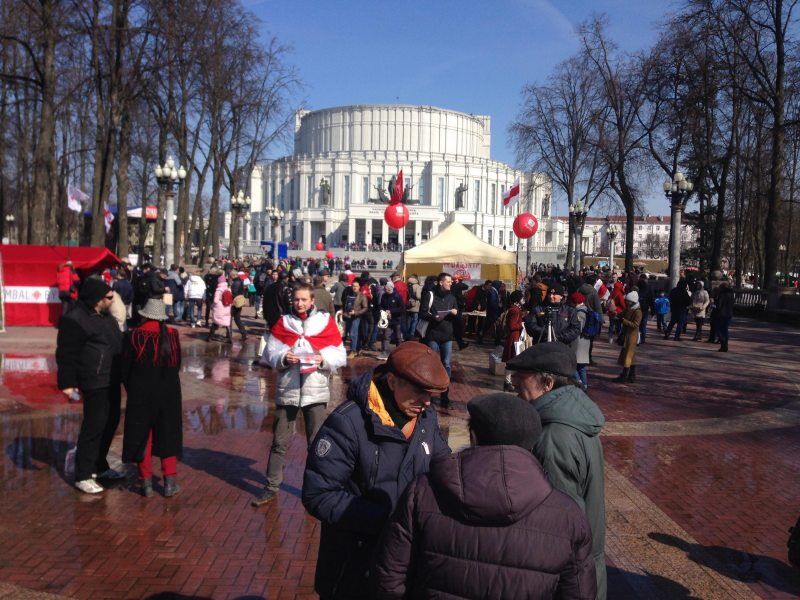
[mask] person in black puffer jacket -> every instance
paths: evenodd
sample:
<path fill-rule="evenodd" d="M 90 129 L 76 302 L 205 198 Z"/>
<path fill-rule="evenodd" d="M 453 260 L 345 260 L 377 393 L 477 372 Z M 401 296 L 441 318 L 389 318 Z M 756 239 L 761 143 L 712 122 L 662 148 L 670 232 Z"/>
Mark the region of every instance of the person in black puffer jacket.
<path fill-rule="evenodd" d="M 347 400 L 329 415 L 309 447 L 302 492 L 302 501 L 307 510 L 322 523 L 314 587 L 321 598 L 354 600 L 371 597 L 368 585 L 369 570 L 373 561 L 379 536 L 407 485 L 417 476 L 427 471 L 432 461 L 451 453 L 440 432 L 436 411 L 430 407 L 431 394 L 439 393 L 449 385 L 449 378 L 432 350 L 416 342 L 407 342 L 395 349 L 384 364 L 352 381 L 347 391 Z"/>
<path fill-rule="evenodd" d="M 441 360 L 449 377 L 451 373 L 452 343 L 454 338 L 454 322 L 458 314 L 457 301 L 451 292 L 452 278 L 449 273 L 439 273 L 437 284 L 430 292 L 424 292 L 422 298 L 419 319 L 428 322 L 427 329 L 423 338 L 423 342 L 440 355 Z M 441 394 L 441 406 L 445 408 L 449 407 L 449 389 Z"/>
<path fill-rule="evenodd" d="M 531 404 L 513 394 L 493 393 L 475 397 L 467 404 L 472 447 L 432 463 L 430 473 L 418 477 L 405 492 L 381 540 L 372 576 L 373 598 L 502 598 L 508 600 L 538 598 L 594 600 L 596 593 L 595 567 L 591 552 L 592 535 L 587 519 L 574 499 L 552 487 L 532 450 L 543 428 L 538 414 Z"/>
<path fill-rule="evenodd" d="M 214 298 L 218 281 L 219 271 L 216 266 L 212 266 L 206 274 L 204 275 L 203 280 L 206 286 L 205 299 L 205 311 L 204 322 L 207 326 L 211 327 L 210 318 L 210 313 L 213 306 Z"/>

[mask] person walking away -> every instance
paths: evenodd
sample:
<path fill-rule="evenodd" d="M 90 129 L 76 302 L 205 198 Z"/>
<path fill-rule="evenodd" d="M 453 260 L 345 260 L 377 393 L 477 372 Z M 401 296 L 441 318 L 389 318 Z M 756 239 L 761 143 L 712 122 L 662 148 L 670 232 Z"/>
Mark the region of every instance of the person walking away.
<path fill-rule="evenodd" d="M 361 341 L 360 330 L 363 318 L 369 311 L 369 302 L 364 294 L 360 281 L 354 280 L 351 286 L 351 291 L 346 298 L 344 311 L 350 320 L 349 326 L 350 352 L 347 358 L 353 358 L 359 355 L 361 348 Z"/>
<path fill-rule="evenodd" d="M 108 312 L 113 299 L 113 291 L 102 280 L 90 277 L 82 285 L 75 306 L 59 321 L 56 352 L 58 388 L 71 400 L 79 394 L 83 396 L 83 416 L 75 456 L 75 487 L 88 494 L 102 493 L 103 489 L 95 479 L 115 480 L 124 478 L 123 474 L 111 469 L 107 461 L 107 455 L 120 419 L 120 356 L 122 344 L 122 334 L 116 322 Z"/>
<path fill-rule="evenodd" d="M 211 312 L 213 308 L 216 289 L 219 279 L 220 274 L 218 269 L 214 266 L 212 266 L 203 278 L 203 280 L 206 286 L 205 305 L 205 313 L 203 323 L 207 326 L 211 327 Z"/>
<path fill-rule="evenodd" d="M 510 305 L 505 320 L 505 328 L 506 332 L 502 359 L 505 363 L 516 355 L 516 342 L 518 342 L 524 328 L 524 315 L 522 307 L 522 291 L 516 290 L 510 295 L 509 300 Z M 512 387 L 510 377 L 510 373 L 506 373 L 504 384 L 504 391 L 512 391 Z"/>
<path fill-rule="evenodd" d="M 718 288 L 717 300 L 715 313 L 717 316 L 717 337 L 720 343 L 720 352 L 728 352 L 729 336 L 729 328 L 733 315 L 733 311 L 735 300 L 735 295 L 728 281 L 723 281 Z"/>
<path fill-rule="evenodd" d="M 481 331 L 478 333 L 476 341 L 481 346 L 484 338 L 494 325 L 501 313 L 501 303 L 498 290 L 493 286 L 492 281 L 488 280 L 484 282 L 484 289 L 486 293 L 486 314 Z"/>
<path fill-rule="evenodd" d="M 165 307 L 161 298 L 154 295 L 139 312 L 144 322 L 126 337 L 123 352 L 122 377 L 127 393 L 123 447 L 123 462 L 137 462 L 140 492 L 145 498 L 153 495 L 152 474 L 152 455 L 160 457 L 165 497 L 172 497 L 180 491 L 177 481 L 177 461 L 182 453 L 182 397 L 180 379 L 181 349 L 178 331 L 166 325 Z"/>
<path fill-rule="evenodd" d="M 429 473 L 417 477 L 407 488 L 381 539 L 372 578 L 373 599 L 440 597 L 457 598 L 502 598 L 506 600 L 537 598 L 565 598 L 595 600 L 597 584 L 589 523 L 574 499 L 553 487 L 532 451 L 541 436 L 542 426 L 538 412 L 531 404 L 512 394 L 492 393 L 477 396 L 467 403 L 471 447 L 432 463 Z"/>
<path fill-rule="evenodd" d="M 412 275 L 408 277 L 407 284 L 408 300 L 406 304 L 407 317 L 406 322 L 406 328 L 404 335 L 404 340 L 411 340 L 415 339 L 416 335 L 417 324 L 419 320 L 420 300 L 422 293 L 422 288 L 416 275 Z"/>
<path fill-rule="evenodd" d="M 688 284 L 684 278 L 680 278 L 676 286 L 669 293 L 669 300 L 671 312 L 670 317 L 670 321 L 664 333 L 664 339 L 668 339 L 672 331 L 673 327 L 676 327 L 674 340 L 679 342 L 681 334 L 686 327 L 687 313 L 691 300 L 688 291 Z"/>
<path fill-rule="evenodd" d="M 247 337 L 247 331 L 241 319 L 242 311 L 247 303 L 247 289 L 244 282 L 244 272 L 238 272 L 232 269 L 231 274 L 230 290 L 233 296 L 233 303 L 231 307 L 231 315 L 241 335 L 243 344 Z"/>
<path fill-rule="evenodd" d="M 450 274 L 444 272 L 439 274 L 436 284 L 428 294 L 423 294 L 419 318 L 428 322 L 423 341 L 426 345 L 439 355 L 448 377 L 451 377 L 451 367 L 453 332 L 453 323 L 457 315 L 457 307 L 456 300 L 451 293 L 452 279 Z M 441 394 L 440 401 L 443 408 L 449 408 L 449 388 Z"/>
<path fill-rule="evenodd" d="M 315 302 L 315 306 L 318 310 L 323 311 L 335 317 L 336 312 L 335 309 L 333 299 L 329 291 L 325 288 L 324 281 L 324 277 L 321 275 L 315 275 L 313 279 Z"/>
<path fill-rule="evenodd" d="M 212 312 L 212 322 L 207 339 L 210 343 L 218 327 L 226 328 L 226 342 L 232 344 L 231 309 L 234 297 L 229 287 L 224 274 L 220 274 L 217 279 L 217 283 L 214 294 Z"/>
<path fill-rule="evenodd" d="M 702 328 L 707 315 L 707 310 L 710 304 L 710 297 L 708 293 L 705 289 L 702 281 L 697 281 L 695 285 L 695 290 L 692 294 L 691 303 L 691 310 L 693 314 L 696 328 L 695 335 L 692 341 L 701 341 L 702 337 Z"/>
<path fill-rule="evenodd" d="M 661 332 L 665 331 L 665 319 L 667 314 L 670 313 L 670 303 L 663 290 L 660 290 L 654 302 L 655 306 L 655 311 L 657 322 L 657 331 Z"/>
<path fill-rule="evenodd" d="M 339 274 L 338 279 L 331 288 L 330 292 L 332 296 L 334 308 L 334 313 L 335 313 L 343 309 L 344 303 L 343 296 L 348 288 L 347 277 L 343 272 Z"/>
<path fill-rule="evenodd" d="M 254 304 L 256 308 L 256 318 L 263 318 L 263 298 L 266 287 L 271 284 L 270 275 L 267 268 L 262 264 L 258 271 L 256 272 L 254 280 L 255 291 L 254 300 Z"/>
<path fill-rule="evenodd" d="M 651 310 L 654 304 L 654 298 L 652 289 L 649 285 L 646 274 L 641 274 L 637 284 L 639 299 L 639 303 L 642 314 L 642 318 L 639 328 L 639 344 L 645 344 L 647 335 L 647 326 Z"/>
<path fill-rule="evenodd" d="M 605 600 L 607 593 L 606 571 L 604 557 L 605 535 L 604 464 L 602 444 L 599 437 L 605 420 L 600 408 L 582 391 L 573 384 L 576 367 L 575 355 L 565 345 L 557 343 L 540 343 L 528 349 L 507 363 L 506 368 L 512 371 L 512 380 L 518 395 L 523 399 L 532 403 L 539 413 L 543 427 L 542 434 L 534 446 L 534 454 L 541 464 L 554 487 L 570 496 L 585 513 L 592 532 L 592 552 L 597 583 L 597 600 Z"/>
<path fill-rule="evenodd" d="M 206 285 L 202 277 L 196 274 L 191 274 L 188 279 L 185 288 L 185 294 L 187 299 L 189 319 L 192 328 L 196 327 L 198 317 L 201 316 L 202 303 L 206 295 Z"/>
<path fill-rule="evenodd" d="M 405 312 L 405 303 L 392 282 L 387 282 L 384 287 L 384 291 L 380 301 L 380 309 L 388 314 L 388 324 L 382 333 L 381 352 L 380 359 L 384 360 L 388 359 L 390 344 L 393 335 L 396 345 L 402 344 L 402 336 L 401 329 Z"/>
<path fill-rule="evenodd" d="M 73 306 L 78 298 L 78 289 L 80 285 L 80 278 L 74 270 L 73 263 L 67 260 L 64 264 L 59 265 L 56 276 L 59 298 L 62 305 L 62 316 L 66 315 Z"/>
<path fill-rule="evenodd" d="M 603 295 L 609 295 L 608 291 L 604 284 L 600 281 L 600 285 L 597 285 L 599 280 L 596 275 L 591 274 L 586 277 L 586 282 L 581 285 L 578 290 L 585 298 L 585 306 L 588 311 L 593 311 L 599 315 L 601 319 L 601 329 L 602 327 L 602 315 L 604 314 L 603 305 L 603 298 L 601 298 L 601 289 Z M 589 359 L 590 357 L 589 365 L 593 364 L 593 345 L 594 339 L 600 334 L 599 330 L 595 336 L 589 338 L 590 346 Z"/>
<path fill-rule="evenodd" d="M 134 296 L 134 290 L 133 286 L 127 277 L 127 273 L 125 269 L 121 267 L 115 271 L 112 288 L 119 296 L 125 308 L 126 319 L 132 319 L 132 312 Z"/>
<path fill-rule="evenodd" d="M 623 367 L 621 374 L 612 381 L 619 383 L 635 383 L 636 369 L 635 358 L 639 328 L 641 322 L 642 314 L 638 292 L 634 290 L 626 295 L 627 306 L 622 318 L 624 342 L 618 360 L 618 364 Z"/>
<path fill-rule="evenodd" d="M 284 271 L 278 275 L 278 280 L 266 289 L 263 301 L 263 312 L 266 323 L 268 329 L 271 329 L 274 325 L 287 311 L 284 305 L 285 290 L 288 286 L 288 274 Z"/>
<path fill-rule="evenodd" d="M 590 356 L 592 338 L 585 334 L 586 326 L 589 316 L 589 309 L 586 303 L 588 299 L 580 292 L 574 292 L 570 297 L 570 303 L 575 309 L 580 328 L 581 333 L 573 342 L 572 346 L 575 352 L 576 358 L 576 378 L 580 383 L 584 392 L 588 391 L 587 369 L 591 361 Z"/>
<path fill-rule="evenodd" d="M 321 521 L 321 531 L 315 578 L 315 589 L 321 598 L 356 600 L 370 597 L 369 574 L 379 545 L 379 537 L 405 488 L 419 475 L 428 471 L 432 462 L 451 453 L 440 431 L 436 411 L 430 407 L 432 395 L 443 392 L 449 386 L 449 379 L 436 353 L 418 342 L 409 341 L 394 349 L 386 362 L 354 379 L 348 387 L 346 400 L 328 416 L 309 449 L 302 489 L 302 502 L 310 514 Z"/>
<path fill-rule="evenodd" d="M 276 498 L 283 476 L 285 457 L 298 414 L 302 411 L 308 445 L 310 444 L 325 419 L 325 410 L 330 398 L 330 376 L 347 363 L 346 355 L 339 332 L 332 314 L 315 310 L 314 291 L 310 285 L 299 283 L 294 286 L 292 314 L 285 315 L 273 326 L 267 345 L 267 359 L 271 367 L 277 370 L 276 408 L 273 423 L 273 437 L 266 474 L 266 485 L 264 491 L 251 502 L 255 506 L 260 506 Z"/>

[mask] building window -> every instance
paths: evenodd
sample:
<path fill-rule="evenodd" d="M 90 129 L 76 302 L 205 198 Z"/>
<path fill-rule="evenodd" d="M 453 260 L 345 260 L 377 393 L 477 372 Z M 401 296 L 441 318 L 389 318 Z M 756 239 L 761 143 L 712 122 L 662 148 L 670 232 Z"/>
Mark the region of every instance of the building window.
<path fill-rule="evenodd" d="M 423 174 L 419 179 L 417 184 L 417 188 L 416 197 L 421 205 L 426 205 L 426 206 L 430 204 L 426 197 L 425 191 L 425 177 Z"/>
<path fill-rule="evenodd" d="M 437 208 L 444 209 L 444 197 L 445 181 L 443 177 L 439 177 L 437 183 L 437 205 L 436 203 Z"/>
<path fill-rule="evenodd" d="M 271 188 L 270 193 L 271 206 L 276 206 L 276 180 L 272 179 L 270 183 L 271 183 L 270 188 Z"/>
<path fill-rule="evenodd" d="M 504 235 L 504 231 L 502 230 L 501 229 L 498 233 L 498 245 L 502 247 L 503 245 Z"/>
<path fill-rule="evenodd" d="M 307 206 L 312 208 L 313 204 L 313 197 L 314 191 L 313 176 L 308 175 L 306 184 L 307 186 Z"/>
<path fill-rule="evenodd" d="M 514 237 L 513 232 L 509 232 L 508 240 L 509 246 L 513 248 L 514 246 Z"/>
<path fill-rule="evenodd" d="M 289 190 L 289 200 L 290 206 L 293 210 L 295 206 L 294 204 L 295 200 L 294 187 L 294 179 L 293 177 L 290 181 Z"/>
<path fill-rule="evenodd" d="M 363 189 L 362 202 L 365 204 L 369 203 L 370 194 L 369 177 L 363 177 Z"/>
<path fill-rule="evenodd" d="M 383 178 L 384 177 L 380 176 L 378 177 L 377 178 L 377 184 L 376 184 L 379 189 L 382 189 L 383 187 Z"/>
<path fill-rule="evenodd" d="M 343 175 L 343 206 L 346 207 L 349 205 L 350 199 L 350 175 Z"/>
<path fill-rule="evenodd" d="M 486 212 L 488 213 L 495 214 L 496 207 L 498 200 L 496 195 L 497 185 L 496 183 L 492 183 L 490 188 L 491 194 L 490 192 L 489 202 L 492 204 Z"/>
<path fill-rule="evenodd" d="M 501 197 L 504 197 L 506 192 L 506 187 L 507 186 L 503 185 L 501 187 Z M 496 214 L 498 213 L 494 210 L 493 209 L 492 214 Z M 500 206 L 500 205 L 499 201 L 496 205 L 496 206 Z M 505 207 L 503 207 L 502 210 L 505 210 Z"/>
<path fill-rule="evenodd" d="M 477 211 L 481 211 L 481 182 L 478 178 L 473 181 L 473 208 Z"/>
<path fill-rule="evenodd" d="M 408 197 L 413 198 L 415 195 L 415 191 L 413 188 L 414 183 L 413 182 L 413 177 L 409 176 L 406 180 L 404 177 L 403 187 L 405 192 L 406 187 L 411 189 L 411 191 Z"/>
<path fill-rule="evenodd" d="M 488 231 L 487 229 L 487 241 L 490 245 L 493 244 L 493 232 L 490 228 Z"/>

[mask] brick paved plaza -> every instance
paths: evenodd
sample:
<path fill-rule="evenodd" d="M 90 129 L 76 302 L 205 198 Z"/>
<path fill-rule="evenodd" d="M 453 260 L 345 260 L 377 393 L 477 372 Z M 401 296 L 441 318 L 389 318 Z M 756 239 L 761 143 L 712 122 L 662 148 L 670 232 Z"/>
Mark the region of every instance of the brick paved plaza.
<path fill-rule="evenodd" d="M 305 455 L 303 436 L 295 436 L 289 455 L 285 485 L 277 502 L 257 510 L 249 504 L 252 495 L 262 487 L 270 438 L 274 386 L 271 372 L 251 365 L 257 341 L 253 336 L 244 347 L 237 340 L 232 347 L 203 341 L 205 330 L 183 328 L 184 458 L 178 469 L 183 492 L 175 498 L 142 498 L 125 484 L 96 497 L 78 493 L 63 473 L 64 457 L 76 440 L 82 407 L 67 404 L 55 387 L 54 329 L 13 328 L 0 335 L 2 369 L 0 391 L 0 486 L 0 598 L 314 598 L 313 581 L 319 526 L 305 513 L 299 499 Z M 797 598 L 800 594 L 800 575 L 786 563 L 786 531 L 800 513 L 800 330 L 737 318 L 732 329 L 731 353 L 719 354 L 713 344 L 665 341 L 654 333 L 638 353 L 639 379 L 635 385 L 615 386 L 617 347 L 598 340 L 595 355 L 598 365 L 590 369 L 590 396 L 600 405 L 608 420 L 604 433 L 608 528 L 609 598 Z M 453 409 L 442 414 L 452 448 L 466 443 L 464 402 L 480 391 L 502 388 L 502 378 L 486 374 L 488 348 L 470 348 L 455 355 Z M 350 377 L 376 363 L 364 357 L 333 380 L 333 393 L 338 402 Z M 120 456 L 122 426 L 111 453 Z"/>

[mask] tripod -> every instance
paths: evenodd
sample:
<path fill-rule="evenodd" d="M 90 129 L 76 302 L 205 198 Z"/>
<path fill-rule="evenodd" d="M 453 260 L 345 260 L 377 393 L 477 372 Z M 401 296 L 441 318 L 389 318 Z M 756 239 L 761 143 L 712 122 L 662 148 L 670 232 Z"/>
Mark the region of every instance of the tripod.
<path fill-rule="evenodd" d="M 553 321 L 553 316 L 554 312 L 547 310 L 546 315 L 546 321 L 544 326 L 541 332 L 537 343 L 548 342 L 552 342 L 557 340 L 554 330 Z"/>

